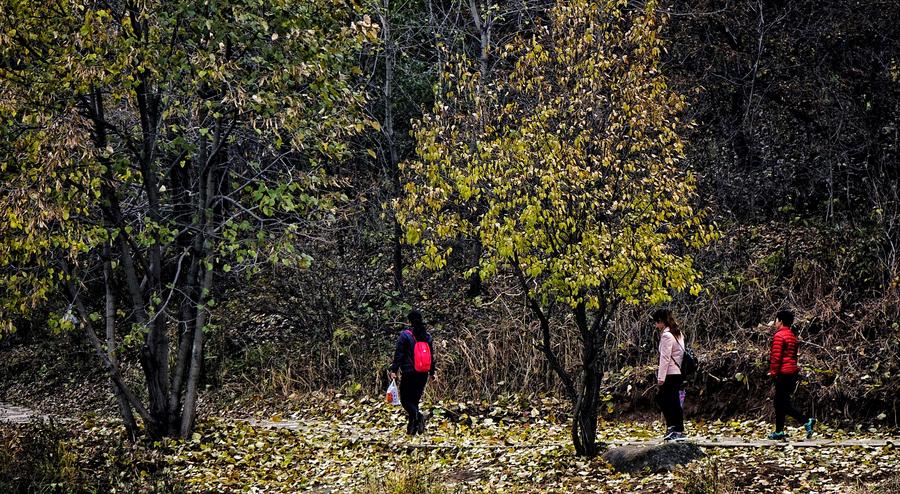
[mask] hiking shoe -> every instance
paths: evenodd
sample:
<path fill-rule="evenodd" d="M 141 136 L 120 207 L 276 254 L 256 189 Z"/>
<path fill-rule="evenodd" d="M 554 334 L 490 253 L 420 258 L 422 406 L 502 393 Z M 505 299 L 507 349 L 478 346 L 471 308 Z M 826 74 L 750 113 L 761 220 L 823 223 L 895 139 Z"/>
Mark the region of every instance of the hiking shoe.
<path fill-rule="evenodd" d="M 812 418 L 808 418 L 810 419 L 804 424 L 804 428 L 806 432 L 806 438 L 810 440 L 813 436 L 813 432 L 814 426 L 816 422 L 816 419 Z"/>
<path fill-rule="evenodd" d="M 687 440 L 688 439 L 686 435 L 682 432 L 675 432 L 672 441 L 678 442 L 682 442 Z"/>
<path fill-rule="evenodd" d="M 767 437 L 768 440 L 786 440 L 786 436 L 785 432 L 772 432 L 774 433 L 770 433 Z"/>
<path fill-rule="evenodd" d="M 663 440 L 665 441 L 669 440 L 673 432 L 675 432 L 674 428 L 670 427 L 667 427 L 666 431 L 663 436 Z"/>
<path fill-rule="evenodd" d="M 680 433 L 676 431 L 672 430 L 674 431 L 670 431 L 663 437 L 664 441 L 674 441 L 678 438 Z"/>
<path fill-rule="evenodd" d="M 408 421 L 407 427 L 406 429 L 406 433 L 408 436 L 412 436 L 416 434 L 417 430 L 417 423 L 414 421 Z"/>
<path fill-rule="evenodd" d="M 426 420 L 425 416 L 423 414 L 419 413 L 418 418 L 416 425 L 416 433 L 419 434 L 424 434 L 425 430 Z"/>

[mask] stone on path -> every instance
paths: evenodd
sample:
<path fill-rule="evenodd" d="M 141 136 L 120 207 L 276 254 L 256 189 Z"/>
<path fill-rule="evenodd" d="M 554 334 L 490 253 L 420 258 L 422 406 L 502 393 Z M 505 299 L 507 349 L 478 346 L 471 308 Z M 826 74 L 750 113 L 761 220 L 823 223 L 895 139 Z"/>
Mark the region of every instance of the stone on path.
<path fill-rule="evenodd" d="M 630 445 L 613 448 L 603 454 L 603 458 L 609 462 L 617 472 L 637 472 L 647 469 L 652 472 L 670 471 L 677 466 L 686 464 L 705 456 L 700 447 L 690 442 L 670 442 L 643 446 Z"/>

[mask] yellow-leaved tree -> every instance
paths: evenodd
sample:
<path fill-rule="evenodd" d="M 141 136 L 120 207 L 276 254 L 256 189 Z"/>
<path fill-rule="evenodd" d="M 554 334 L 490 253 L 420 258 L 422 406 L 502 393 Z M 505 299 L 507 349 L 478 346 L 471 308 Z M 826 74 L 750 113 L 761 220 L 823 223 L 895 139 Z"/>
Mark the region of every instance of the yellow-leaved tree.
<path fill-rule="evenodd" d="M 561 0 L 551 11 L 548 23 L 507 47 L 510 69 L 489 84 L 479 84 L 476 64 L 459 56 L 447 66 L 434 109 L 416 125 L 417 159 L 402 165 L 406 196 L 398 202 L 398 215 L 409 243 L 422 245 L 419 266 L 438 270 L 445 266 L 455 238 L 479 238 L 484 246 L 478 270 L 484 280 L 501 272 L 514 274 L 541 328 L 540 348 L 561 380 L 573 406 L 572 437 L 577 454 L 591 456 L 597 454 L 596 433 L 605 336 L 611 320 L 620 304 L 659 304 L 678 291 L 700 292 L 701 286 L 689 252 L 714 240 L 714 228 L 703 223 L 703 212 L 695 207 L 696 179 L 682 163 L 683 143 L 679 135 L 684 99 L 669 87 L 660 67 L 662 18 L 652 0 L 637 9 L 620 0 Z M 550 306 L 561 305 L 570 309 L 580 337 L 581 361 L 575 370 L 564 367 L 550 339 L 559 330 L 547 315 Z"/>

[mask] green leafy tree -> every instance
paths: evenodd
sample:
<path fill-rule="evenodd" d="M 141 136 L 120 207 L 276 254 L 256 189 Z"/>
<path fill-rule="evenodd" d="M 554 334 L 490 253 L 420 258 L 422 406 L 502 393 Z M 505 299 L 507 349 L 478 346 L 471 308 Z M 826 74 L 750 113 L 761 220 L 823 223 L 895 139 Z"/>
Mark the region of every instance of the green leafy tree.
<path fill-rule="evenodd" d="M 611 320 L 620 304 L 657 304 L 668 300 L 674 291 L 700 292 L 699 275 L 688 252 L 711 241 L 715 235 L 695 206 L 695 178 L 681 163 L 683 144 L 679 136 L 684 99 L 670 89 L 660 69 L 661 19 L 652 0 L 637 10 L 620 0 L 573 0 L 558 3 L 551 11 L 548 25 L 537 29 L 534 36 L 511 43 L 505 50 L 512 68 L 489 83 L 480 84 L 476 62 L 459 56 L 447 66 L 434 109 L 415 128 L 418 158 L 403 165 L 406 195 L 397 205 L 408 243 L 421 244 L 420 266 L 433 269 L 445 268 L 455 238 L 479 238 L 484 248 L 478 269 L 484 279 L 506 271 L 517 278 L 528 306 L 541 324 L 540 348 L 559 377 L 573 405 L 572 437 L 578 455 L 596 455 L 596 432 L 604 356 L 603 342 Z M 581 362 L 575 369 L 566 368 L 557 356 L 552 336 L 561 329 L 552 325 L 548 310 L 556 304 L 568 308 L 580 336 Z"/>
<path fill-rule="evenodd" d="M 193 427 L 211 295 L 217 276 L 255 269 L 265 261 L 307 266 L 311 258 L 295 249 L 296 241 L 310 226 L 327 220 L 340 198 L 322 166 L 348 155 L 347 138 L 364 129 L 364 93 L 356 89 L 356 55 L 365 43 L 377 41 L 377 28 L 351 0 L 235 0 L 215 2 L 129 0 L 124 2 L 1 0 L 0 13 L 0 322 L 6 331 L 14 330 L 14 320 L 46 307 L 56 294 L 71 300 L 71 317 L 56 313 L 50 323 L 58 328 L 83 327 L 109 374 L 128 430 L 136 435 L 136 411 L 150 436 L 188 435 Z M 145 390 L 135 391 L 123 376 L 117 354 L 130 343 L 138 345 Z"/>

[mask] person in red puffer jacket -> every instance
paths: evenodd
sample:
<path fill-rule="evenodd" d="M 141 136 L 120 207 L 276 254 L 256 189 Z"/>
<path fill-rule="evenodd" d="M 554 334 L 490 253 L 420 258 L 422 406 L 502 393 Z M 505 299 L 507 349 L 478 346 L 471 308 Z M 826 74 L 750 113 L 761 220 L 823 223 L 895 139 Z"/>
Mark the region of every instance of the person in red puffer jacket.
<path fill-rule="evenodd" d="M 769 375 L 775 379 L 775 398 L 774 403 L 776 418 L 776 429 L 774 433 L 769 434 L 768 439 L 777 440 L 784 440 L 786 436 L 784 429 L 786 417 L 791 416 L 805 427 L 807 438 L 812 438 L 815 419 L 808 417 L 793 407 L 791 400 L 791 396 L 797 385 L 800 369 L 798 363 L 798 340 L 791 326 L 794 320 L 794 316 L 792 312 L 783 309 L 776 314 L 775 324 L 776 330 L 773 340 L 770 355 L 770 368 Z"/>

